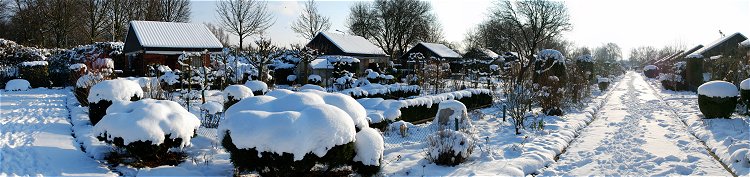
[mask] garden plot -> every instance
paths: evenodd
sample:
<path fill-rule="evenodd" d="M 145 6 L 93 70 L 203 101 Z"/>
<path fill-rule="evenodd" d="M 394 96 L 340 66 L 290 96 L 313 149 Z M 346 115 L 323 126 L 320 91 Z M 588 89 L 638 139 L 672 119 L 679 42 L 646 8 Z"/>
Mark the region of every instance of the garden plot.
<path fill-rule="evenodd" d="M 26 176 L 30 175 L 61 176 L 115 176 L 116 174 L 109 171 L 105 166 L 83 153 L 71 134 L 72 125 L 68 118 L 69 114 L 66 108 L 66 102 L 68 90 L 33 89 L 28 91 L 12 92 L 6 92 L 0 91 L 0 140 L 0 176 L 13 176 L 17 175 Z"/>
<path fill-rule="evenodd" d="M 648 80 L 650 87 L 657 91 L 655 94 L 662 98 L 666 103 L 668 109 L 676 114 L 680 121 L 689 126 L 686 131 L 698 138 L 725 164 L 732 170 L 735 175 L 742 176 L 746 176 L 750 175 L 750 117 L 737 114 L 732 115 L 730 119 L 705 119 L 698 106 L 698 95 L 694 92 L 677 92 L 664 89 L 657 80 Z"/>

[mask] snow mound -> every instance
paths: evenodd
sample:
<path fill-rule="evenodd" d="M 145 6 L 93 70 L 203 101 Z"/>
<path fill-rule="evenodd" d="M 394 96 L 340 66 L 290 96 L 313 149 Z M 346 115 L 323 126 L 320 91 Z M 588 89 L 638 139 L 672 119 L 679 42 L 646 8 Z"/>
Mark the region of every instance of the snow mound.
<path fill-rule="evenodd" d="M 268 91 L 268 87 L 266 83 L 261 81 L 253 80 L 248 80 L 244 85 L 248 88 L 254 92 L 255 91 L 261 91 L 264 93 Z"/>
<path fill-rule="evenodd" d="M 294 92 L 278 91 L 274 90 L 267 95 L 251 97 L 241 100 L 225 112 L 226 117 L 220 124 L 218 129 L 219 137 L 224 137 L 227 132 L 236 146 L 241 149 L 247 149 L 256 148 L 259 152 L 292 153 L 295 161 L 303 159 L 304 155 L 311 152 L 319 157 L 324 156 L 328 150 L 335 146 L 349 143 L 355 140 L 355 123 L 346 111 L 333 105 L 327 104 L 323 97 L 315 93 L 309 92 Z"/>
<path fill-rule="evenodd" d="M 356 154 L 352 160 L 356 162 L 361 162 L 365 165 L 380 166 L 380 162 L 383 157 L 384 145 L 384 141 L 381 135 L 378 130 L 371 128 L 365 128 L 356 134 L 355 149 L 356 147 Z"/>
<path fill-rule="evenodd" d="M 541 61 L 552 60 L 559 62 L 564 62 L 565 58 L 563 54 L 560 52 L 556 50 L 552 49 L 543 49 L 545 50 L 541 50 L 537 55 L 537 59 Z"/>
<path fill-rule="evenodd" d="M 317 90 L 304 90 L 301 92 L 314 93 L 319 96 L 324 100 L 325 104 L 333 105 L 341 109 L 347 113 L 351 118 L 357 128 L 364 128 L 369 126 L 367 119 L 367 113 L 364 107 L 351 97 L 350 96 L 338 93 L 329 93 Z"/>
<path fill-rule="evenodd" d="M 646 66 L 645 65 L 643 69 L 644 71 L 653 70 L 657 70 L 658 68 L 657 66 L 653 65 L 647 65 Z"/>
<path fill-rule="evenodd" d="M 296 75 L 288 75 L 287 77 L 287 81 L 293 82 L 294 81 L 298 78 L 297 77 Z"/>
<path fill-rule="evenodd" d="M 201 105 L 201 110 L 205 110 L 209 113 L 207 114 L 215 114 L 223 111 L 223 107 L 220 103 L 212 101 L 209 101 Z"/>
<path fill-rule="evenodd" d="M 379 123 L 384 120 L 394 121 L 402 115 L 400 109 L 403 105 L 401 101 L 395 100 L 385 100 L 382 98 L 362 98 L 356 100 L 361 105 L 366 108 L 368 114 L 368 119 L 370 119 L 370 123 Z"/>
<path fill-rule="evenodd" d="M 379 73 L 377 72 L 375 72 L 370 69 L 368 69 L 367 72 L 368 73 L 366 77 L 369 79 L 375 79 L 379 77 Z"/>
<path fill-rule="evenodd" d="M 119 102 L 115 103 L 107 109 L 107 114 L 94 127 L 93 133 L 102 136 L 106 135 L 106 139 L 110 141 L 117 137 L 123 138 L 125 145 L 137 141 L 150 141 L 155 145 L 163 143 L 167 134 L 170 139 L 182 138 L 180 147 L 184 147 L 190 144 L 190 140 L 196 130 L 200 125 L 200 120 L 193 114 L 184 109 L 181 105 L 173 101 L 165 100 L 143 99 L 143 100 L 132 102 Z"/>
<path fill-rule="evenodd" d="M 740 89 L 745 90 L 750 90 L 750 78 L 748 79 L 743 80 L 740 84 Z"/>
<path fill-rule="evenodd" d="M 21 79 L 14 79 L 7 82 L 5 88 L 6 91 L 25 91 L 31 88 L 30 84 L 27 80 Z"/>
<path fill-rule="evenodd" d="M 299 88 L 298 90 L 306 90 L 308 89 L 322 91 L 326 91 L 326 89 L 320 86 L 311 84 L 305 84 L 305 85 Z"/>
<path fill-rule="evenodd" d="M 439 103 L 438 113 L 433 120 L 433 124 L 440 125 L 446 125 L 446 129 L 455 129 L 454 126 L 462 130 L 470 129 L 472 125 L 468 117 L 467 109 L 465 105 L 459 101 L 455 100 L 446 100 Z M 449 109 L 452 111 L 443 111 Z M 460 125 L 456 125 L 457 122 Z M 448 115 L 444 114 L 451 113 Z"/>
<path fill-rule="evenodd" d="M 229 101 L 229 97 L 231 96 L 234 100 L 240 100 L 249 97 L 254 96 L 251 89 L 243 85 L 231 85 L 226 87 L 222 93 L 223 96 L 225 101 Z"/>
<path fill-rule="evenodd" d="M 738 95 L 739 93 L 736 87 L 736 86 L 731 83 L 724 81 L 710 81 L 699 86 L 697 91 L 699 95 L 702 95 L 710 97 L 734 97 Z"/>
<path fill-rule="evenodd" d="M 123 79 L 115 79 L 113 80 L 106 80 L 98 83 L 91 88 L 87 100 L 92 103 L 100 102 L 100 100 L 117 101 L 115 100 L 126 101 L 130 101 L 133 96 L 141 98 L 143 97 L 143 90 L 137 82 L 129 80 Z"/>

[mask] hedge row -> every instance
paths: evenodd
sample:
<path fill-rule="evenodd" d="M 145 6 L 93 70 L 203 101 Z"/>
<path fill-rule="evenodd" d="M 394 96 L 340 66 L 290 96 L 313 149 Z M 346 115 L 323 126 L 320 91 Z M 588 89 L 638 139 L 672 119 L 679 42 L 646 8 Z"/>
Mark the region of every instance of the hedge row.
<path fill-rule="evenodd" d="M 400 108 L 401 114 L 400 119 L 409 122 L 415 122 L 431 118 L 437 114 L 439 106 L 439 101 L 438 103 L 434 103 L 428 107 L 428 105 L 413 106 L 409 106 Z M 474 109 L 487 107 L 491 105 L 493 100 L 491 95 L 487 93 L 480 93 L 478 94 L 473 94 L 469 97 L 464 97 L 457 100 L 465 104 L 468 109 Z"/>
<path fill-rule="evenodd" d="M 354 98 L 354 99 L 367 98 L 377 98 L 390 99 L 394 99 L 405 98 L 413 96 L 417 96 L 421 94 L 421 90 L 417 89 L 418 90 L 404 90 L 390 91 L 387 93 L 366 94 L 362 94 L 356 95 L 353 93 L 348 94 Z"/>

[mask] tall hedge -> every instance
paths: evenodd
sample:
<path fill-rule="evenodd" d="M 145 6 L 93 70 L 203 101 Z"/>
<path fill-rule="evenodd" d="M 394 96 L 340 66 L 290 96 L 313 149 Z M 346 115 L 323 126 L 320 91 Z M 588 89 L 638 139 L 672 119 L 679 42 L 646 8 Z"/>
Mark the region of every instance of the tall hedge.
<path fill-rule="evenodd" d="M 48 66 L 46 65 L 19 65 L 19 77 L 23 79 L 28 80 L 33 88 L 42 87 L 46 87 L 50 86 L 50 80 L 48 72 Z"/>

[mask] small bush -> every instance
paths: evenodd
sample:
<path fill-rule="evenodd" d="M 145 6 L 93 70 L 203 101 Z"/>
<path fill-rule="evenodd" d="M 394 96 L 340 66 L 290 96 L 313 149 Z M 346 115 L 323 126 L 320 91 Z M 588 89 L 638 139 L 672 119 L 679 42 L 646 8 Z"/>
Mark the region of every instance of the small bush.
<path fill-rule="evenodd" d="M 45 63 L 45 65 L 23 65 L 19 66 L 19 77 L 23 79 L 28 80 L 33 88 L 43 87 L 47 87 L 50 86 L 50 80 L 48 72 L 48 67 Z"/>
<path fill-rule="evenodd" d="M 466 161 L 473 151 L 475 142 L 470 137 L 470 136 L 463 132 L 445 129 L 428 136 L 426 140 L 427 142 L 426 157 L 429 161 L 439 165 L 455 166 Z"/>
<path fill-rule="evenodd" d="M 726 97 L 722 98 L 716 97 L 710 97 L 703 95 L 698 96 L 699 107 L 700 111 L 704 114 L 705 118 L 709 119 L 712 118 L 729 118 L 734 112 L 736 108 L 737 101 L 738 97 Z"/>
<path fill-rule="evenodd" d="M 644 75 L 649 78 L 657 78 L 655 77 L 659 76 L 659 71 L 657 66 L 652 65 L 649 65 L 645 66 L 643 70 L 644 70 Z"/>
<path fill-rule="evenodd" d="M 148 167 L 155 167 L 165 165 L 170 165 L 175 166 L 182 162 L 187 156 L 184 152 L 169 152 L 169 149 L 175 147 L 179 147 L 182 142 L 182 138 L 170 139 L 170 135 L 166 135 L 164 143 L 155 145 L 150 141 L 140 141 L 132 142 L 126 145 L 123 143 L 123 139 L 119 137 L 114 138 L 111 142 L 101 136 L 96 137 L 101 141 L 105 141 L 125 150 L 124 152 L 119 152 L 115 151 L 108 154 L 105 158 L 110 164 L 126 164 L 137 168 Z"/>

